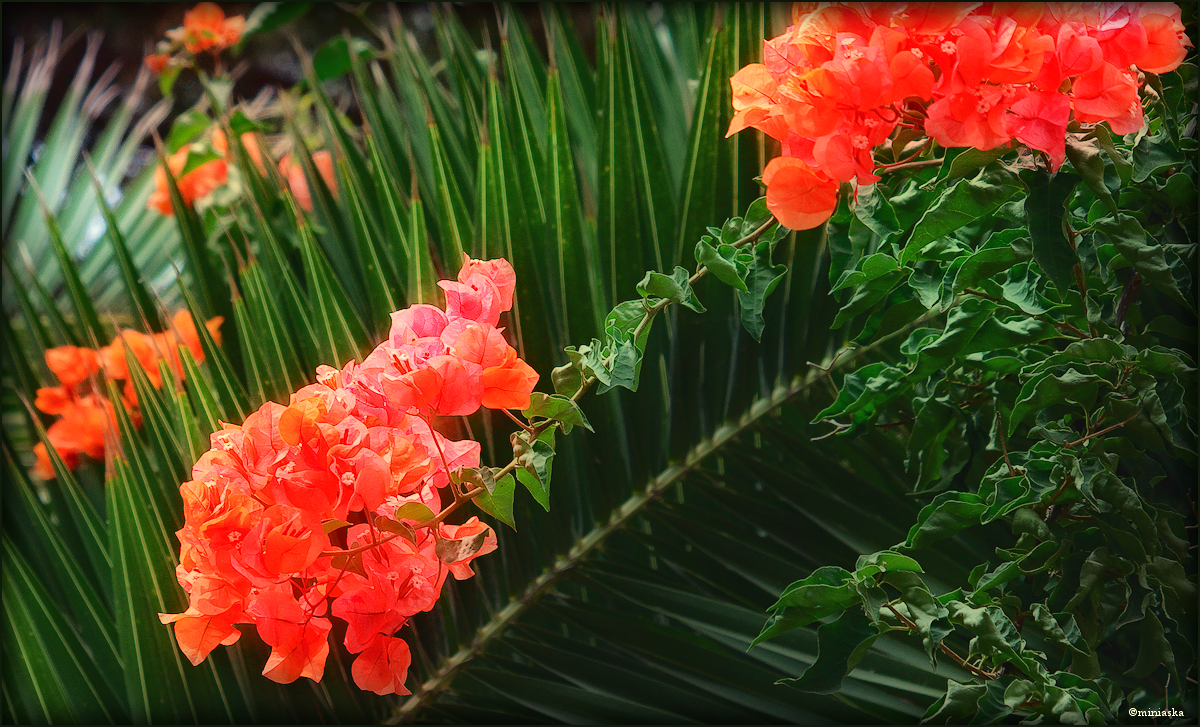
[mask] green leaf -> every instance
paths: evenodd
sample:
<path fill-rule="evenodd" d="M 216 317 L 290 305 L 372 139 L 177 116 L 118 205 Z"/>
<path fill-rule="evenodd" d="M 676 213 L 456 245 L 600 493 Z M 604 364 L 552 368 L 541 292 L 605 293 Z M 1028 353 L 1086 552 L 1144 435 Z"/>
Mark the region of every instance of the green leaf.
<path fill-rule="evenodd" d="M 1101 147 L 1096 140 L 1086 141 L 1081 140 L 1074 135 L 1068 133 L 1066 141 L 1066 154 L 1075 170 L 1099 200 L 1103 202 L 1113 214 L 1117 214 L 1117 203 L 1113 195 L 1120 191 L 1120 178 L 1114 170 L 1111 174 L 1105 174 L 1108 169 L 1101 155 Z"/>
<path fill-rule="evenodd" d="M 962 683 L 947 679 L 947 689 L 946 694 L 929 707 L 920 723 L 948 724 L 957 723 L 965 723 L 977 710 L 977 704 L 986 695 L 988 688 L 986 684 Z"/>
<path fill-rule="evenodd" d="M 411 520 L 419 524 L 433 519 L 435 515 L 429 507 L 419 502 L 408 502 L 397 508 L 394 514 L 395 519 L 400 520 Z"/>
<path fill-rule="evenodd" d="M 573 399 L 560 395 L 548 395 L 541 392 L 531 392 L 530 406 L 521 413 L 531 424 L 535 418 L 562 422 L 564 434 L 570 434 L 571 428 L 575 425 L 581 426 L 590 431 L 594 431 L 583 412 Z"/>
<path fill-rule="evenodd" d="M 706 235 L 697 244 L 695 251 L 695 258 L 698 264 L 706 267 L 713 275 L 726 284 L 740 291 L 747 291 L 746 278 L 749 272 L 749 268 L 747 260 L 749 256 L 728 244 L 720 244 L 718 248 L 713 246 L 713 237 Z"/>
<path fill-rule="evenodd" d="M 364 61 L 370 59 L 374 52 L 370 44 L 366 41 L 359 38 L 350 38 L 348 43 L 346 36 L 336 36 L 328 41 L 317 50 L 312 59 L 312 63 L 318 79 L 322 81 L 328 81 L 343 76 L 351 70 L 352 63 L 350 55 L 351 51 Z"/>
<path fill-rule="evenodd" d="M 500 520 L 514 530 L 516 530 L 515 520 L 513 510 L 516 482 L 512 474 L 508 474 L 496 481 L 494 490 L 478 494 L 474 500 L 477 506 L 486 513 Z"/>
<path fill-rule="evenodd" d="M 1043 172 L 1027 174 L 1024 178 L 1030 190 L 1025 201 L 1025 209 L 1029 222 L 1029 231 L 1032 242 L 1034 260 L 1059 291 L 1061 298 L 1065 300 L 1075 282 L 1074 267 L 1080 263 L 1073 240 L 1068 239 L 1065 226 L 1070 224 L 1064 206 L 1071 196 L 1079 180 L 1076 175 L 1060 172 L 1052 177 Z"/>
<path fill-rule="evenodd" d="M 901 253 L 900 264 L 905 265 L 923 258 L 921 252 L 933 243 L 972 222 L 995 212 L 1003 204 L 1025 189 L 1017 177 L 1006 170 L 996 168 L 985 170 L 972 180 L 962 180 L 947 188 L 921 217 Z"/>
<path fill-rule="evenodd" d="M 671 276 L 653 271 L 648 271 L 642 281 L 637 284 L 636 290 L 644 298 L 654 296 L 680 304 L 698 313 L 702 313 L 706 310 L 696 297 L 690 283 L 690 274 L 686 269 L 677 266 Z"/>
<path fill-rule="evenodd" d="M 1142 278 L 1180 302 L 1190 307 L 1191 303 L 1182 294 L 1164 254 L 1164 247 L 1149 240 L 1140 222 L 1134 217 L 1126 215 L 1118 215 L 1115 219 L 1111 217 L 1096 221 L 1093 226 L 1097 233 L 1109 241 L 1125 259 L 1129 261 Z"/>
<path fill-rule="evenodd" d="M 817 660 L 799 678 L 781 680 L 777 683 L 785 684 L 801 691 L 822 694 L 831 694 L 839 691 L 846 676 L 855 668 L 880 634 L 874 625 L 859 609 L 848 609 L 835 620 L 817 628 L 818 646 Z"/>
<path fill-rule="evenodd" d="M 994 233 L 978 250 L 966 258 L 958 269 L 952 287 L 954 293 L 960 292 L 1009 269 L 1017 263 L 1030 259 L 1032 255 L 1029 238 L 1023 235 L 1023 230 Z"/>
<path fill-rule="evenodd" d="M 1144 182 L 1152 176 L 1163 170 L 1181 166 L 1187 161 L 1184 155 L 1175 147 L 1165 126 L 1155 133 L 1140 136 L 1133 150 L 1133 169 L 1132 182 L 1139 184 Z"/>
<path fill-rule="evenodd" d="M 545 510 L 549 512 L 549 489 L 553 462 L 555 455 L 554 443 L 555 435 L 555 428 L 549 428 L 532 442 L 528 442 L 527 433 L 515 431 L 511 437 L 519 468 L 516 472 L 517 479 L 524 485 Z"/>
<path fill-rule="evenodd" d="M 239 50 L 245 47 L 247 39 L 269 32 L 305 15 L 311 7 L 312 3 L 302 2 L 265 2 L 257 5 L 246 19 L 242 34 L 236 46 Z"/>
<path fill-rule="evenodd" d="M 926 546 L 952 536 L 965 529 L 978 524 L 987 506 L 979 496 L 970 493 L 954 492 L 947 492 L 939 495 L 928 505 L 921 510 L 916 523 L 911 528 L 904 544 L 908 548 L 916 548 Z"/>
<path fill-rule="evenodd" d="M 765 300 L 776 288 L 787 273 L 787 265 L 774 265 L 772 261 L 773 245 L 765 240 L 755 244 L 753 261 L 748 264 L 749 269 L 745 281 L 748 289 L 736 291 L 742 325 L 755 340 L 760 340 L 765 326 L 763 315 Z"/>
<path fill-rule="evenodd" d="M 1018 425 L 1030 414 L 1045 408 L 1056 402 L 1069 398 L 1078 402 L 1089 403 L 1094 400 L 1097 388 L 1102 380 L 1098 374 L 1078 370 L 1069 366 L 1061 375 L 1050 372 L 1040 374 L 1024 383 L 1016 401 L 1008 426 L 1009 436 L 1015 433 Z"/>
<path fill-rule="evenodd" d="M 814 571 L 810 576 L 787 587 L 777 602 L 767 610 L 775 612 L 751 644 L 751 648 L 761 642 L 786 632 L 812 623 L 844 610 L 861 599 L 855 588 L 854 576 L 844 569 L 833 566 L 824 566 Z"/>

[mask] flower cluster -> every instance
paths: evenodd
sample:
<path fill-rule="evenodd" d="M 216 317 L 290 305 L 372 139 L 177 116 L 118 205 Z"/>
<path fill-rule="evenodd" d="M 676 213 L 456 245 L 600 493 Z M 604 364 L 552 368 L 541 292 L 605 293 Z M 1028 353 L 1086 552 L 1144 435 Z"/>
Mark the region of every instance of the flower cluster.
<path fill-rule="evenodd" d="M 443 521 L 466 497 L 453 473 L 480 465 L 479 443 L 451 440 L 435 430 L 434 417 L 468 415 L 481 408 L 527 409 L 538 375 L 518 357 L 497 326 L 501 313 L 510 309 L 516 274 L 505 260 L 475 261 L 468 259 L 455 281 L 441 281 L 447 308 L 419 304 L 393 314 L 389 338 L 359 364 L 317 369 L 317 382 L 294 393 L 286 406 L 269 401 L 239 426 L 224 424 L 182 488 L 186 523 L 177 534 L 181 544 L 178 580 L 190 597 L 185 613 L 160 615 L 162 623 L 173 623 L 178 646 L 194 665 L 201 663 L 218 644 L 231 644 L 241 636 L 235 624 L 252 624 L 272 650 L 262 674 L 282 684 L 304 677 L 320 681 L 329 650 L 330 616 L 346 621 L 345 648 L 356 655 L 351 674 L 360 688 L 382 694 L 407 693 L 404 683 L 410 660 L 409 647 L 394 634 L 415 614 L 433 607 L 448 573 L 461 580 L 473 575 L 469 561 L 496 549 L 496 535 L 474 516 L 458 526 Z"/>
<path fill-rule="evenodd" d="M 183 26 L 167 31 L 167 40 L 159 43 L 156 52 L 145 59 L 146 66 L 156 74 L 162 74 L 171 64 L 180 65 L 190 62 L 179 50 L 193 56 L 206 51 L 217 53 L 237 43 L 245 28 L 245 16 L 226 17 L 220 6 L 210 2 L 202 2 L 184 14 Z"/>
<path fill-rule="evenodd" d="M 233 153 L 223 132 L 219 129 L 213 129 L 209 146 L 199 142 L 186 145 L 168 158 L 167 165 L 176 180 L 176 184 L 184 204 L 190 206 L 227 184 L 229 180 L 229 165 L 233 163 Z M 313 205 L 310 190 L 301 165 L 291 159 L 291 155 L 285 155 L 279 165 L 279 170 L 300 207 L 306 211 L 312 211 Z M 155 171 L 155 187 L 146 206 L 166 216 L 174 215 L 165 171 L 160 165 Z M 337 188 L 332 156 L 327 150 L 318 150 L 312 154 L 313 163 L 332 193 L 337 197 Z M 263 152 L 254 133 L 243 133 L 240 140 L 248 155 L 261 174 L 267 174 Z M 206 155 L 210 150 L 215 157 L 202 162 L 181 176 L 191 154 Z"/>
<path fill-rule="evenodd" d="M 764 44 L 763 63 L 747 65 L 731 78 L 735 115 L 727 135 L 753 127 L 782 142 L 782 154 L 763 169 L 769 208 L 786 227 L 807 230 L 824 223 L 834 211 L 839 181 L 877 182 L 873 152 L 899 125 L 919 129 L 943 147 L 970 147 L 987 150 L 1016 141 L 1047 154 L 1055 171 L 1064 161 L 1066 129 L 1071 117 L 1082 123 L 1106 122 L 1116 134 L 1128 134 L 1143 127 L 1139 70 L 1158 74 L 1178 68 L 1191 44 L 1184 32 L 1179 7 L 1169 3 L 994 3 L 800 4 L 792 27 Z"/>
<path fill-rule="evenodd" d="M 164 358 L 176 376 L 183 378 L 184 373 L 178 351 L 180 345 L 185 345 L 199 363 L 205 359 L 191 314 L 182 309 L 173 317 L 170 330 L 150 336 L 133 330 L 120 331 L 109 345 L 98 350 L 72 346 L 56 347 L 45 352 L 46 365 L 59 380 L 60 386 L 40 388 L 34 405 L 45 414 L 61 416 L 47 429 L 47 437 L 64 464 L 72 471 L 78 464 L 81 453 L 100 461 L 105 455 L 105 431 L 115 431 L 116 421 L 112 403 L 94 388 L 95 376 L 101 372 L 110 380 L 125 381 L 121 400 L 136 424 L 140 426 L 140 414 L 137 410 L 137 396 L 131 380 L 126 357 L 127 346 L 156 388 L 161 388 L 163 380 L 157 362 Z M 46 446 L 40 443 L 33 448 L 37 457 L 34 473 L 44 479 L 53 479 L 55 475 Z M 216 316 L 205 324 L 215 341 L 220 342 L 219 328 L 224 319 Z"/>

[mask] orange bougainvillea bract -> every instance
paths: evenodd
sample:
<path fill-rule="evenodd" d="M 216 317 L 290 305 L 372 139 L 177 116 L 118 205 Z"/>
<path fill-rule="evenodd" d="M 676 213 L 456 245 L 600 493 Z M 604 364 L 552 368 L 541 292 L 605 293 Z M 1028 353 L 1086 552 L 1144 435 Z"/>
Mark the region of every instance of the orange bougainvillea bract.
<path fill-rule="evenodd" d="M 747 65 L 731 78 L 735 114 L 726 136 L 754 127 L 782 143 L 782 155 L 763 170 L 769 209 L 784 226 L 807 230 L 823 224 L 834 212 L 839 183 L 871 184 L 878 180 L 873 152 L 899 125 L 921 130 L 942 147 L 970 147 L 987 150 L 1016 141 L 1047 156 L 1053 172 L 1063 165 L 1068 122 L 1105 123 L 1117 134 L 1134 133 L 1143 127 L 1139 71 L 1162 73 L 1178 68 L 1191 44 L 1184 32 L 1179 6 L 1169 3 L 926 3 L 833 4 L 797 3 L 793 24 L 783 35 L 764 42 L 763 62 Z"/>
<path fill-rule="evenodd" d="M 127 329 L 120 332 L 109 345 L 97 350 L 72 346 L 55 347 L 44 352 L 47 366 L 59 381 L 59 386 L 38 389 L 35 407 L 42 412 L 60 417 L 47 428 L 47 438 L 69 471 L 78 466 L 82 454 L 101 461 L 105 453 L 105 431 L 115 431 L 116 421 L 112 403 L 92 386 L 100 372 L 112 381 L 125 381 L 121 398 L 135 425 L 140 425 L 141 417 L 137 409 L 137 397 L 129 374 L 126 345 L 157 389 L 163 384 L 157 361 L 164 358 L 173 372 L 182 379 L 184 373 L 178 351 L 180 345 L 186 346 L 197 362 L 203 362 L 205 357 L 190 312 L 182 310 L 175 314 L 167 331 L 150 335 Z M 54 479 L 55 473 L 46 445 L 39 442 L 33 449 L 37 458 L 34 473 L 44 479 Z M 224 318 L 216 317 L 205 323 L 215 342 L 220 343 L 219 328 Z"/>
<path fill-rule="evenodd" d="M 193 664 L 200 664 L 216 646 L 237 641 L 239 624 L 252 625 L 272 651 L 262 673 L 276 682 L 323 678 L 333 617 L 347 623 L 343 645 L 357 656 L 350 671 L 358 687 L 380 694 L 404 693 L 411 651 L 395 633 L 415 614 L 432 608 L 448 575 L 460 580 L 472 577 L 471 560 L 496 549 L 496 534 L 475 516 L 456 526 L 442 521 L 460 502 L 442 496 L 456 470 L 480 465 L 480 444 L 449 439 L 434 428 L 434 417 L 468 415 L 481 408 L 525 409 L 538 376 L 506 342 L 496 323 L 512 303 L 515 275 L 506 260 L 466 261 L 455 281 L 440 281 L 448 306 L 416 305 L 392 314 L 390 336 L 359 364 L 318 368 L 317 382 L 294 393 L 286 405 L 268 402 L 240 425 L 224 424 L 181 488 L 186 525 L 177 533 L 181 546 L 178 580 L 190 597 L 186 612 L 159 616 L 173 625 L 180 648 Z"/>

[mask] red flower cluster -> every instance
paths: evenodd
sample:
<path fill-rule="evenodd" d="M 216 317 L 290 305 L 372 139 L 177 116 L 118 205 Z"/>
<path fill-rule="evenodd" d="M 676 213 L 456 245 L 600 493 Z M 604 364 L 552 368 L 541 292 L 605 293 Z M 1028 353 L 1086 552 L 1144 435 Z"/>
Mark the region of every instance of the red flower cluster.
<path fill-rule="evenodd" d="M 132 330 L 121 331 L 109 345 L 98 350 L 69 346 L 53 348 L 44 352 L 47 366 L 60 382 L 60 386 L 38 389 L 35 405 L 43 413 L 62 416 L 47 429 L 48 439 L 67 467 L 72 470 L 78 465 L 80 453 L 101 461 L 105 455 L 105 431 L 115 431 L 116 421 L 112 403 L 92 386 L 93 376 L 102 371 L 110 380 L 125 381 L 122 399 L 135 424 L 140 426 L 141 418 L 137 408 L 137 396 L 129 376 L 125 347 L 130 349 L 155 387 L 161 388 L 162 380 L 157 361 L 165 358 L 173 372 L 182 379 L 184 373 L 178 351 L 178 345 L 185 345 L 199 363 L 205 358 L 190 312 L 181 309 L 173 318 L 171 328 L 163 333 L 148 335 Z M 53 479 L 55 475 L 46 446 L 40 443 L 33 448 L 37 459 L 34 471 L 42 479 Z M 224 318 L 218 317 L 208 321 L 206 326 L 215 340 L 220 343 L 219 328 Z"/>
<path fill-rule="evenodd" d="M 1172 3 L 993 3 L 799 4 L 794 26 L 764 45 L 764 63 L 746 66 L 731 78 L 736 113 L 726 136 L 751 126 L 783 142 L 783 153 L 763 170 L 769 208 L 786 227 L 808 230 L 825 222 L 834 211 L 838 182 L 854 180 L 863 185 L 877 181 L 872 153 L 900 124 L 920 128 L 942 147 L 994 148 L 1014 140 L 1047 154 L 1055 171 L 1064 162 L 1066 127 L 1072 115 L 1082 123 L 1106 122 L 1118 135 L 1138 131 L 1143 123 L 1138 70 L 1160 74 L 1179 67 L 1191 43 L 1183 31 L 1180 8 Z"/>
<path fill-rule="evenodd" d="M 467 261 L 455 281 L 440 281 L 447 298 L 446 310 L 420 304 L 392 314 L 391 335 L 360 364 L 319 368 L 317 382 L 293 394 L 287 406 L 268 402 L 239 426 L 225 424 L 193 469 L 193 480 L 182 485 L 186 524 L 178 533 L 181 544 L 178 580 L 191 597 L 185 613 L 159 616 L 164 623 L 173 623 L 180 648 L 193 664 L 201 663 L 218 644 L 231 644 L 241 636 L 234 624 L 253 624 L 272 652 L 262 674 L 284 684 L 303 676 L 320 681 L 329 649 L 330 615 L 346 621 L 345 648 L 357 655 L 351 674 L 360 688 L 382 694 L 407 693 L 404 683 L 410 660 L 408 645 L 394 634 L 415 614 L 433 608 L 448 572 L 458 580 L 473 576 L 469 561 L 496 549 L 496 535 L 475 517 L 457 526 L 442 521 L 462 500 L 450 474 L 459 468 L 480 466 L 479 443 L 451 440 L 434 430 L 433 417 L 468 415 L 480 408 L 526 408 L 539 375 L 516 356 L 495 325 L 511 304 L 516 275 L 506 260 Z M 441 488 L 452 486 L 453 501 L 444 507 Z"/>

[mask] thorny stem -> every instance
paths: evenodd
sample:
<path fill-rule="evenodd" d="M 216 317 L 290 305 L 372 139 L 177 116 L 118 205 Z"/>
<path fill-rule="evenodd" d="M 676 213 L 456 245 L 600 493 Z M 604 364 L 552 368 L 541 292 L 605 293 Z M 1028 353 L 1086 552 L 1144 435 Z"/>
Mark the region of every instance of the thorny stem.
<path fill-rule="evenodd" d="M 940 650 L 962 666 L 978 676 L 988 680 L 995 680 L 997 675 L 981 669 L 971 664 L 965 659 L 948 647 L 945 643 L 939 642 L 939 646 Z M 901 613 L 889 602 L 886 606 L 911 630 L 919 633 L 920 629 L 915 623 Z"/>

